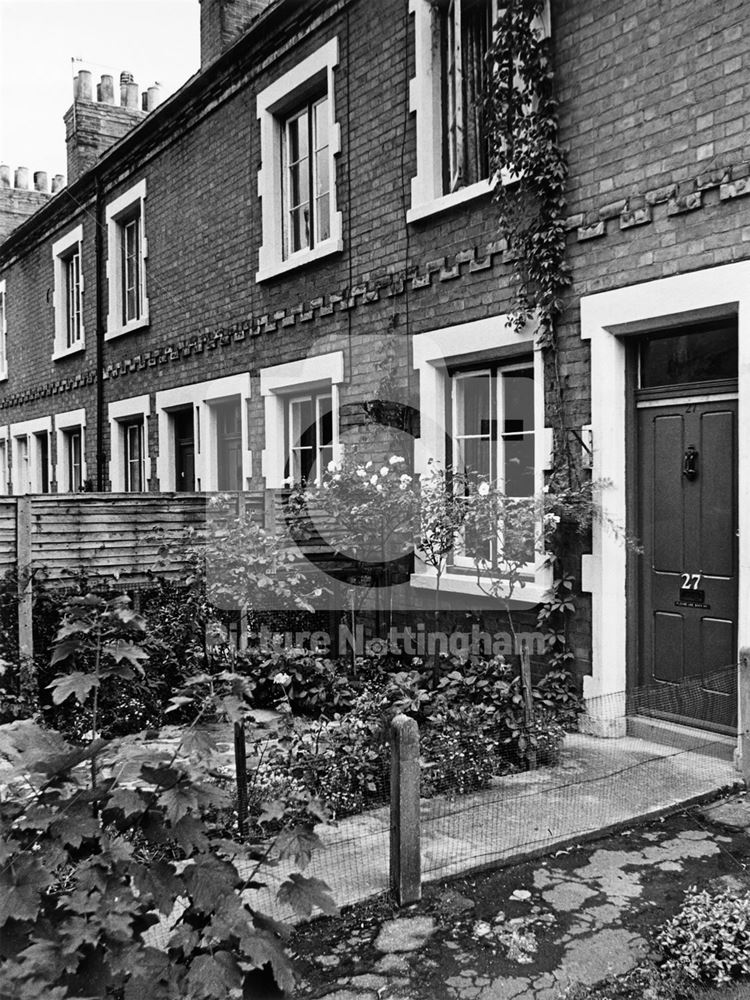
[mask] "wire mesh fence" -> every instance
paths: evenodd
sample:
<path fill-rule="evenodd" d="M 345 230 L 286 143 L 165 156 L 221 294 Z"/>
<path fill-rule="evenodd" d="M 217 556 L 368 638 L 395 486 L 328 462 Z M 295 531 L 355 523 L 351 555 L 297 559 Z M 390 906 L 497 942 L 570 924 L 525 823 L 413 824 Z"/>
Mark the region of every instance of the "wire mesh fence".
<path fill-rule="evenodd" d="M 421 728 L 421 876 L 426 882 L 540 853 L 711 795 L 740 781 L 733 759 L 737 735 L 736 664 L 701 678 L 689 678 L 679 685 L 659 685 L 588 699 L 579 723 L 562 732 L 540 705 L 533 726 L 510 736 L 507 720 L 487 718 L 458 733 L 431 732 L 428 724 Z M 326 881 L 338 906 L 344 906 L 388 890 L 391 827 L 389 749 L 383 733 L 378 753 L 362 762 L 362 747 L 352 746 L 345 718 L 332 723 L 310 722 L 296 735 L 292 754 L 288 734 L 282 742 L 272 730 L 259 730 L 248 736 L 250 837 L 269 840 L 275 835 L 274 824 L 260 821 L 265 802 L 275 798 L 291 800 L 305 789 L 313 789 L 332 806 L 335 822 L 316 828 L 321 842 L 304 873 Z M 262 872 L 265 888 L 253 891 L 252 904 L 275 918 L 288 919 L 293 915 L 275 899 L 279 885 L 296 867 L 292 860 L 283 860 Z M 168 938 L 168 921 L 150 931 L 156 945 Z M 587 731 L 602 723 L 619 738 L 604 739 Z M 715 692 L 726 698 L 720 718 L 715 711 Z M 231 756 L 227 751 L 224 770 L 231 775 Z"/>

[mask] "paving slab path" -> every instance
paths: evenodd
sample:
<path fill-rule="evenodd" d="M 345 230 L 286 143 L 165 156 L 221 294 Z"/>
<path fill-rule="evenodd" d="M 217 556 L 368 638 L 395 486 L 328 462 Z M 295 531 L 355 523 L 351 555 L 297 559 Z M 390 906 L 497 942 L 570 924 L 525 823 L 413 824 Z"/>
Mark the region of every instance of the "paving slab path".
<path fill-rule="evenodd" d="M 744 792 L 703 809 L 697 808 L 612 834 L 587 845 L 560 850 L 550 855 L 498 870 L 428 886 L 422 903 L 402 913 L 384 898 L 351 908 L 342 918 L 317 921 L 299 930 L 294 941 L 303 978 L 296 996 L 346 1000 L 557 1000 L 579 984 L 590 985 L 627 972 L 654 956 L 653 930 L 675 912 L 690 884 L 742 892 L 750 890 L 750 806 Z"/>

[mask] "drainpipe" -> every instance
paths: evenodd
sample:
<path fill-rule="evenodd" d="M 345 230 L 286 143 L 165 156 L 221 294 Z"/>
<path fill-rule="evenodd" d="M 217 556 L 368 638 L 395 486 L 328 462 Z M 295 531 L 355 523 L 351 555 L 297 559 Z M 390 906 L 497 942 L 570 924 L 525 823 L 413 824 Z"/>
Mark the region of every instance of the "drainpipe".
<path fill-rule="evenodd" d="M 95 177 L 95 252 L 96 290 L 96 464 L 97 472 L 96 487 L 98 492 L 104 492 L 106 482 L 105 459 L 103 444 L 104 400 L 103 372 L 104 362 L 104 341 L 105 325 L 104 302 L 103 205 L 103 197 L 101 177 L 98 172 Z"/>

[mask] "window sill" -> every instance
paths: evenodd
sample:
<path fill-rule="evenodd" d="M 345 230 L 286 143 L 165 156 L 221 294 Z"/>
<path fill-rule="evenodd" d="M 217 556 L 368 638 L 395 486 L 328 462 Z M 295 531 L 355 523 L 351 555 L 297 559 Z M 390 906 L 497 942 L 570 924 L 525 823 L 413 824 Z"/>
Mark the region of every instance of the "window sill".
<path fill-rule="evenodd" d="M 474 200 L 491 194 L 495 186 L 495 181 L 483 180 L 446 195 L 424 202 L 415 205 L 407 211 L 407 223 L 413 223 L 451 209 Z"/>
<path fill-rule="evenodd" d="M 8 374 L 7 370 L 0 370 L 0 382 L 3 382 L 8 380 Z"/>
<path fill-rule="evenodd" d="M 343 248 L 343 240 L 335 237 L 325 241 L 313 249 L 299 251 L 286 259 L 277 261 L 262 267 L 256 273 L 256 282 L 260 283 L 274 277 L 296 269 L 333 254 L 341 252 Z"/>
<path fill-rule="evenodd" d="M 111 340 L 131 333 L 149 326 L 149 316 L 147 311 L 144 315 L 136 320 L 133 320 L 123 326 L 117 326 L 110 330 L 108 329 L 104 336 L 105 341 Z"/>
<path fill-rule="evenodd" d="M 55 349 L 51 357 L 53 361 L 57 361 L 81 352 L 85 350 L 85 345 L 82 340 L 80 343 L 76 344 L 69 348 Z"/>
<path fill-rule="evenodd" d="M 509 602 L 511 608 L 530 608 L 543 602 L 551 584 L 551 576 L 548 568 L 544 567 L 536 572 L 534 579 L 527 578 L 523 587 L 518 586 Z M 460 574 L 447 572 L 440 577 L 440 589 L 442 593 L 456 594 L 487 601 L 502 601 L 502 598 L 493 598 L 479 588 L 474 574 Z M 434 592 L 438 587 L 435 572 L 414 572 L 410 578 L 411 587 Z"/>

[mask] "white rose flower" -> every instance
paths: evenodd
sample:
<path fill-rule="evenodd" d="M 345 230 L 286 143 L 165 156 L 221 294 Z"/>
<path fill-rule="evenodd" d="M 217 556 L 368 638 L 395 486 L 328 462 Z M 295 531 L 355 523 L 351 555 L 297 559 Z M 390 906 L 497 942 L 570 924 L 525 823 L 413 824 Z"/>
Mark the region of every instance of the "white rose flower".
<path fill-rule="evenodd" d="M 366 477 L 366 473 L 364 469 L 364 468 L 359 467 L 356 471 L 356 475 L 361 478 L 365 478 Z"/>
<path fill-rule="evenodd" d="M 338 467 L 336 463 L 332 460 L 327 464 L 327 472 L 332 473 L 336 471 Z"/>
<path fill-rule="evenodd" d="M 400 482 L 404 484 L 406 484 L 412 481 L 412 477 L 405 473 L 400 476 Z"/>
<path fill-rule="evenodd" d="M 278 672 L 273 679 L 275 683 L 281 686 L 288 686 L 291 682 L 291 677 L 286 673 L 282 672 Z"/>
<path fill-rule="evenodd" d="M 389 460 L 389 465 L 401 464 L 405 462 L 405 458 L 398 456 L 391 456 Z"/>
<path fill-rule="evenodd" d="M 370 477 L 370 483 L 375 486 L 378 482 L 378 475 L 374 475 Z"/>
<path fill-rule="evenodd" d="M 380 468 L 380 475 L 384 477 L 384 476 L 388 475 L 389 471 L 390 471 L 388 467 L 384 466 Z"/>
<path fill-rule="evenodd" d="M 479 484 L 477 492 L 481 496 L 486 496 L 489 494 L 490 490 L 489 484 L 485 481 L 484 481 Z"/>

